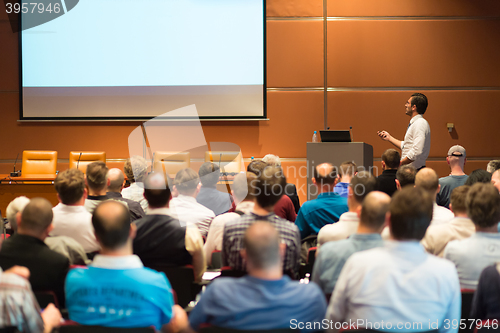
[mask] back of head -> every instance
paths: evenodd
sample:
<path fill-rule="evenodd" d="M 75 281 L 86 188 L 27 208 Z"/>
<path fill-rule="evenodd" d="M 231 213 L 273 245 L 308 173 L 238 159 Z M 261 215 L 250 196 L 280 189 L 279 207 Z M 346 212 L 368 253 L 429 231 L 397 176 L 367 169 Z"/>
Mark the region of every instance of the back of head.
<path fill-rule="evenodd" d="M 423 189 L 427 191 L 432 194 L 436 193 L 438 189 L 439 185 L 439 178 L 437 174 L 433 169 L 429 168 L 423 168 L 416 174 L 415 181 L 415 186 Z"/>
<path fill-rule="evenodd" d="M 466 202 L 466 198 L 468 193 L 470 189 L 470 186 L 466 185 L 462 185 L 452 190 L 450 197 L 450 203 L 452 207 L 451 207 L 454 213 L 457 214 L 463 214 L 467 213 Z"/>
<path fill-rule="evenodd" d="M 271 154 L 266 154 L 262 159 L 262 161 L 269 165 L 274 166 L 281 167 L 281 162 L 279 157 L 275 155 Z"/>
<path fill-rule="evenodd" d="M 205 187 L 215 187 L 220 177 L 220 170 L 218 165 L 214 163 L 210 162 L 207 162 L 203 163 L 199 170 L 198 174 L 202 184 Z"/>
<path fill-rule="evenodd" d="M 491 174 L 497 170 L 500 169 L 500 160 L 491 160 L 487 165 L 487 172 L 491 173 Z"/>
<path fill-rule="evenodd" d="M 247 167 L 247 172 L 251 172 L 255 174 L 258 178 L 262 173 L 263 171 L 268 165 L 268 164 L 262 161 L 258 160 L 253 160 Z"/>
<path fill-rule="evenodd" d="M 107 177 L 108 169 L 105 163 L 101 161 L 91 163 L 87 165 L 86 174 L 87 185 L 94 191 L 100 191 L 106 188 L 107 182 Z"/>
<path fill-rule="evenodd" d="M 92 223 L 95 231 L 96 237 L 103 249 L 112 250 L 118 249 L 126 244 L 129 237 L 130 227 L 130 215 L 128 210 L 125 205 L 113 200 L 109 200 L 101 203 L 96 207 L 92 216 Z"/>
<path fill-rule="evenodd" d="M 371 192 L 376 190 L 377 186 L 377 180 L 369 171 L 363 171 L 356 174 L 351 180 L 350 185 L 352 189 L 354 198 L 358 203 L 362 203 L 366 196 Z"/>
<path fill-rule="evenodd" d="M 337 171 L 335 167 L 331 164 L 329 163 L 324 163 L 315 167 L 313 171 L 313 177 L 315 180 L 317 185 L 320 186 L 329 185 L 327 186 L 332 186 L 334 185 L 336 180 L 337 180 Z"/>
<path fill-rule="evenodd" d="M 252 188 L 255 184 L 257 177 L 254 173 L 248 172 L 244 173 L 240 173 L 236 175 L 233 181 L 232 188 L 235 197 L 237 201 L 249 200 L 253 200 L 253 193 Z"/>
<path fill-rule="evenodd" d="M 267 222 L 255 222 L 246 230 L 243 242 L 243 246 L 247 255 L 247 260 L 252 267 L 259 269 L 266 269 L 280 265 L 281 267 L 280 248 L 280 237 L 278 232 L 274 227 L 274 226 Z"/>
<path fill-rule="evenodd" d="M 491 181 L 491 174 L 488 172 L 482 169 L 477 169 L 472 172 L 471 173 L 465 183 L 465 185 L 467 185 L 471 186 L 476 183 L 490 183 Z"/>
<path fill-rule="evenodd" d="M 128 159 L 127 160 L 124 165 L 124 172 L 128 179 L 130 183 L 137 182 L 143 182 L 146 177 L 148 173 L 148 163 L 143 157 L 135 155 Z"/>
<path fill-rule="evenodd" d="M 70 205 L 74 204 L 79 201 L 82 197 L 84 193 L 85 187 L 85 177 L 83 173 L 78 169 L 68 169 L 58 174 L 54 182 L 55 188 L 63 204 Z"/>
<path fill-rule="evenodd" d="M 420 93 L 413 93 L 411 97 L 411 106 L 416 106 L 417 110 L 418 113 L 423 115 L 425 113 L 428 106 L 428 102 L 427 98 L 424 94 Z"/>
<path fill-rule="evenodd" d="M 33 198 L 24 208 L 22 212 L 21 219 L 21 224 L 20 228 L 24 231 L 28 231 L 33 234 L 42 235 L 45 230 L 51 225 L 53 217 L 52 206 L 48 200 L 43 198 Z"/>
<path fill-rule="evenodd" d="M 179 193 L 180 194 L 189 196 L 194 195 L 200 182 L 198 174 L 193 170 L 189 168 L 185 168 L 177 172 L 174 180 L 174 184 Z"/>
<path fill-rule="evenodd" d="M 459 166 L 463 169 L 465 162 L 466 156 L 466 152 L 465 148 L 459 145 L 454 145 L 449 149 L 448 154 L 448 161 L 451 167 L 458 165 Z"/>
<path fill-rule="evenodd" d="M 280 200 L 281 196 L 283 195 L 286 184 L 286 178 L 283 173 L 281 168 L 277 167 L 268 166 L 263 170 L 262 174 L 258 177 L 254 184 L 253 189 L 253 193 L 255 197 L 257 203 L 260 207 L 268 209 L 272 209 L 276 203 Z"/>
<path fill-rule="evenodd" d="M 17 231 L 17 221 L 16 217 L 18 212 L 22 213 L 25 207 L 30 201 L 30 199 L 24 196 L 20 196 L 11 201 L 7 207 L 6 212 L 6 217 L 14 231 Z"/>
<path fill-rule="evenodd" d="M 353 177 L 357 171 L 357 165 L 353 162 L 355 161 L 346 161 L 342 163 L 339 168 L 339 173 L 341 177 L 346 176 L 348 176 Z"/>
<path fill-rule="evenodd" d="M 144 181 L 144 196 L 148 202 L 150 208 L 161 208 L 167 206 L 171 197 L 171 190 L 169 186 L 169 180 L 165 178 L 163 174 L 159 172 L 155 172 L 148 175 Z"/>
<path fill-rule="evenodd" d="M 108 178 L 110 183 L 108 187 L 108 192 L 120 192 L 124 183 L 124 175 L 122 171 L 117 168 L 113 168 L 108 171 L 107 179 Z"/>
<path fill-rule="evenodd" d="M 500 220 L 500 196 L 497 189 L 493 185 L 484 183 L 477 183 L 472 185 L 467 195 L 466 200 L 467 214 L 474 223 L 476 225 L 482 228 L 489 228 L 497 225 Z"/>
<path fill-rule="evenodd" d="M 417 171 L 416 170 L 413 166 L 409 165 L 403 165 L 398 168 L 396 175 L 396 177 L 400 184 L 401 188 L 402 188 L 407 185 L 414 185 L 415 183 L 415 179 Z"/>
<path fill-rule="evenodd" d="M 426 191 L 421 188 L 415 187 L 405 187 L 400 191 L 396 192 L 393 197 L 389 208 L 390 214 L 391 232 L 394 239 L 399 240 L 415 240 L 420 241 L 425 235 L 427 229 L 432 219 L 434 201 L 432 196 Z"/>
<path fill-rule="evenodd" d="M 384 224 L 386 215 L 389 209 L 391 198 L 385 193 L 377 191 L 373 191 L 368 194 L 364 200 L 362 204 L 360 219 L 360 224 L 374 231 L 379 231 Z"/>
<path fill-rule="evenodd" d="M 397 150 L 393 149 L 388 149 L 383 153 L 382 158 L 382 160 L 389 169 L 397 169 L 400 165 L 400 158 L 401 160 L 400 154 Z"/>

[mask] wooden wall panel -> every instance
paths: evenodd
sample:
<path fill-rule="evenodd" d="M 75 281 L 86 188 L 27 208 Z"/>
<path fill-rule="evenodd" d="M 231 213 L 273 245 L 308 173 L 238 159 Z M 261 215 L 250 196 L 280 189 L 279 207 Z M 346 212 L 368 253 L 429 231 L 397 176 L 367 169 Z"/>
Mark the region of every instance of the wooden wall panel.
<path fill-rule="evenodd" d="M 500 121 L 500 115 L 497 111 L 500 98 L 500 91 L 422 91 L 429 98 L 429 106 L 425 116 L 431 126 L 431 146 L 430 157 L 440 158 L 446 155 L 448 150 L 452 145 L 459 144 L 465 147 L 469 157 L 500 157 L 500 138 L 497 134 L 497 125 Z M 390 143 L 380 140 L 376 133 L 379 130 L 386 130 L 399 140 L 403 140 L 410 118 L 405 113 L 404 105 L 413 91 L 352 91 L 348 92 L 328 92 L 328 117 L 331 128 L 336 130 L 353 128 L 353 137 L 356 142 L 365 142 L 371 144 L 374 148 L 374 156 L 379 158 L 386 149 L 394 147 Z M 446 127 L 446 123 L 455 123 L 455 131 L 450 134 Z"/>
<path fill-rule="evenodd" d="M 267 79 L 268 87 L 323 87 L 323 23 L 320 21 L 267 21 Z"/>
<path fill-rule="evenodd" d="M 323 0 L 267 0 L 267 17 L 314 17 L 323 16 Z"/>
<path fill-rule="evenodd" d="M 437 1 L 433 0 L 379 0 L 375 1 L 371 0 L 328 0 L 328 16 L 491 16 L 500 15 L 500 2 L 497 0 L 441 0 Z"/>
<path fill-rule="evenodd" d="M 376 20 L 358 21 L 328 21 L 328 86 L 333 87 L 408 87 L 423 86 L 427 87 L 452 86 L 500 86 L 500 70 L 498 64 L 498 54 L 500 54 L 500 20 L 407 21 L 386 21 Z"/>
<path fill-rule="evenodd" d="M 20 89 L 19 88 L 18 45 L 18 33 L 13 33 L 9 21 L 0 19 L 0 91 L 5 90 L 11 91 Z M 1 8 L 0 12 L 4 11 L 2 5 Z"/>

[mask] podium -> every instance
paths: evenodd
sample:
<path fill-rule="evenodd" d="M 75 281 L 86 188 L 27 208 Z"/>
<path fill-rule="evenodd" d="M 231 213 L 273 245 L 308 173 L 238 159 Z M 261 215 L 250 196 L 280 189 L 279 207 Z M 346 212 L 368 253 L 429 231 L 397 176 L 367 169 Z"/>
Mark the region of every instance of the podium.
<path fill-rule="evenodd" d="M 373 148 L 371 145 L 361 142 L 321 142 L 317 143 L 307 143 L 307 200 L 314 200 L 317 196 L 317 190 L 311 179 L 313 175 L 313 171 L 316 166 L 323 163 L 328 162 L 337 167 L 338 168 L 340 164 L 346 161 L 354 161 L 358 167 L 358 171 L 371 171 L 373 167 Z"/>

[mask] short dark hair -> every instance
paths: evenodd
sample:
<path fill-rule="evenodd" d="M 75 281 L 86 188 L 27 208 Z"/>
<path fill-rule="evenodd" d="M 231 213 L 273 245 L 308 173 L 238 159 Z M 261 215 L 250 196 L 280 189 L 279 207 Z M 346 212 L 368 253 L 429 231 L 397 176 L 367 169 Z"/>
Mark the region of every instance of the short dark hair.
<path fill-rule="evenodd" d="M 387 149 L 382 155 L 382 160 L 386 165 L 389 169 L 397 169 L 400 165 L 400 161 L 401 159 L 400 154 L 397 150 L 393 149 Z"/>
<path fill-rule="evenodd" d="M 210 162 L 207 162 L 203 163 L 198 172 L 201 182 L 204 187 L 215 187 L 219 180 L 220 176 L 220 169 L 218 165 L 214 163 Z"/>
<path fill-rule="evenodd" d="M 373 230 L 376 230 L 381 228 L 385 222 L 386 213 L 388 212 L 391 199 L 388 195 L 382 192 L 371 192 L 366 196 L 365 200 L 363 200 L 360 217 L 360 224 L 361 224 Z"/>
<path fill-rule="evenodd" d="M 467 211 L 466 202 L 466 198 L 468 193 L 470 189 L 470 186 L 466 185 L 462 185 L 452 190 L 450 197 L 450 202 L 454 213 L 466 213 Z"/>
<path fill-rule="evenodd" d="M 260 176 L 265 168 L 269 166 L 268 164 L 260 160 L 253 160 L 255 161 L 250 162 L 248 166 L 247 167 L 247 172 L 251 172 L 255 174 L 258 178 Z"/>
<path fill-rule="evenodd" d="M 465 183 L 465 185 L 467 185 L 471 186 L 476 183 L 490 183 L 492 174 L 482 169 L 477 169 L 473 171 L 472 171 Z"/>
<path fill-rule="evenodd" d="M 350 187 L 352 188 L 354 198 L 358 203 L 362 203 L 367 194 L 376 190 L 378 184 L 376 179 L 370 172 L 366 171 L 362 171 L 353 176 L 350 183 Z"/>
<path fill-rule="evenodd" d="M 102 202 L 96 207 L 92 216 L 92 222 L 97 239 L 102 246 L 107 249 L 113 250 L 125 245 L 129 237 L 130 229 L 130 213 L 126 206 L 119 202 L 112 200 L 108 200 Z M 119 211 L 114 215 L 104 213 L 105 209 L 109 209 L 114 205 Z"/>
<path fill-rule="evenodd" d="M 104 162 L 100 161 L 96 161 L 91 163 L 87 165 L 86 174 L 87 185 L 88 185 L 90 189 L 97 191 L 103 190 L 107 184 L 107 178 L 108 168 Z"/>
<path fill-rule="evenodd" d="M 83 172 L 78 169 L 68 169 L 58 174 L 54 182 L 55 188 L 60 198 L 62 203 L 67 205 L 71 205 L 75 203 L 82 198 L 85 188 L 85 178 Z"/>
<path fill-rule="evenodd" d="M 415 179 L 417 171 L 416 171 L 415 167 L 414 167 L 410 165 L 404 165 L 399 167 L 396 174 L 396 178 L 399 182 L 401 187 L 402 188 L 407 185 L 414 185 L 415 183 Z"/>
<path fill-rule="evenodd" d="M 357 171 L 357 166 L 354 161 L 346 161 L 342 163 L 339 168 L 339 174 L 342 176 L 347 175 L 354 176 Z"/>
<path fill-rule="evenodd" d="M 253 187 L 253 191 L 257 204 L 263 208 L 273 207 L 280 199 L 284 193 L 284 189 L 286 185 L 286 178 L 282 171 L 281 167 L 269 166 L 264 169 L 262 173 L 257 179 Z"/>
<path fill-rule="evenodd" d="M 484 228 L 491 227 L 499 223 L 500 217 L 500 196 L 497 189 L 492 184 L 486 183 L 477 183 L 472 185 L 467 195 L 466 200 L 467 213 L 470 219 L 478 226 Z"/>
<path fill-rule="evenodd" d="M 198 175 L 195 171 L 190 168 L 185 168 L 179 171 L 178 171 L 176 175 L 174 180 L 174 184 L 180 194 L 187 195 L 192 195 L 195 191 L 200 183 L 200 179 Z"/>
<path fill-rule="evenodd" d="M 422 114 L 422 115 L 425 113 L 428 106 L 428 102 L 427 98 L 424 94 L 420 93 L 415 93 L 411 95 L 411 106 L 415 105 L 417 109 L 417 113 Z"/>
<path fill-rule="evenodd" d="M 234 177 L 232 188 L 235 197 L 238 201 L 249 200 L 253 199 L 253 192 L 252 187 L 256 184 L 253 184 L 257 181 L 257 177 L 254 173 L 248 172 L 244 173 L 240 173 Z"/>
<path fill-rule="evenodd" d="M 336 181 L 338 176 L 336 167 L 329 163 L 323 163 L 323 164 L 327 164 L 331 169 L 331 171 L 326 174 L 321 173 L 318 171 L 318 167 L 322 165 L 322 164 L 319 165 L 314 167 L 313 172 L 313 177 L 315 180 L 317 185 L 319 186 L 328 185 L 332 186 L 335 182 Z"/>
<path fill-rule="evenodd" d="M 169 178 L 165 178 L 164 174 L 157 172 L 153 172 L 146 177 L 144 181 L 144 196 L 148 202 L 149 206 L 152 208 L 158 208 L 167 206 L 168 202 L 170 201 L 171 195 L 171 190 L 169 186 L 172 182 Z"/>
<path fill-rule="evenodd" d="M 432 219 L 434 201 L 432 196 L 426 191 L 421 188 L 415 187 L 406 187 L 394 194 L 390 207 L 390 211 L 391 215 L 390 219 L 392 236 L 398 240 L 416 240 L 420 241 L 425 235 L 427 229 Z"/>
<path fill-rule="evenodd" d="M 255 268 L 262 269 L 266 269 L 280 263 L 280 235 L 274 226 L 268 222 L 259 221 L 252 224 L 246 231 L 243 240 L 243 247 L 245 250 L 247 255 L 247 259 Z"/>
<path fill-rule="evenodd" d="M 29 230 L 38 234 L 42 234 L 51 224 L 53 219 L 53 215 L 52 206 L 48 200 L 44 198 L 33 198 L 25 207 L 21 215 L 21 229 Z"/>

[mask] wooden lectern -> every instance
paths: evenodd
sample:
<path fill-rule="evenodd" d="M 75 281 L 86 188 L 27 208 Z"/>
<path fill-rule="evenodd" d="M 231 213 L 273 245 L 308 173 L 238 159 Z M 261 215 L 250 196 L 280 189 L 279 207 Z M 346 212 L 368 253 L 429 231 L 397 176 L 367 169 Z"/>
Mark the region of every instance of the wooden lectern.
<path fill-rule="evenodd" d="M 373 148 L 371 145 L 361 142 L 321 142 L 317 143 L 307 143 L 307 200 L 314 200 L 317 196 L 316 188 L 313 184 L 311 179 L 313 175 L 313 168 L 322 163 L 328 162 L 332 164 L 338 168 L 343 161 L 354 161 L 358 167 L 358 171 L 363 171 L 363 169 L 371 172 L 373 165 Z"/>

